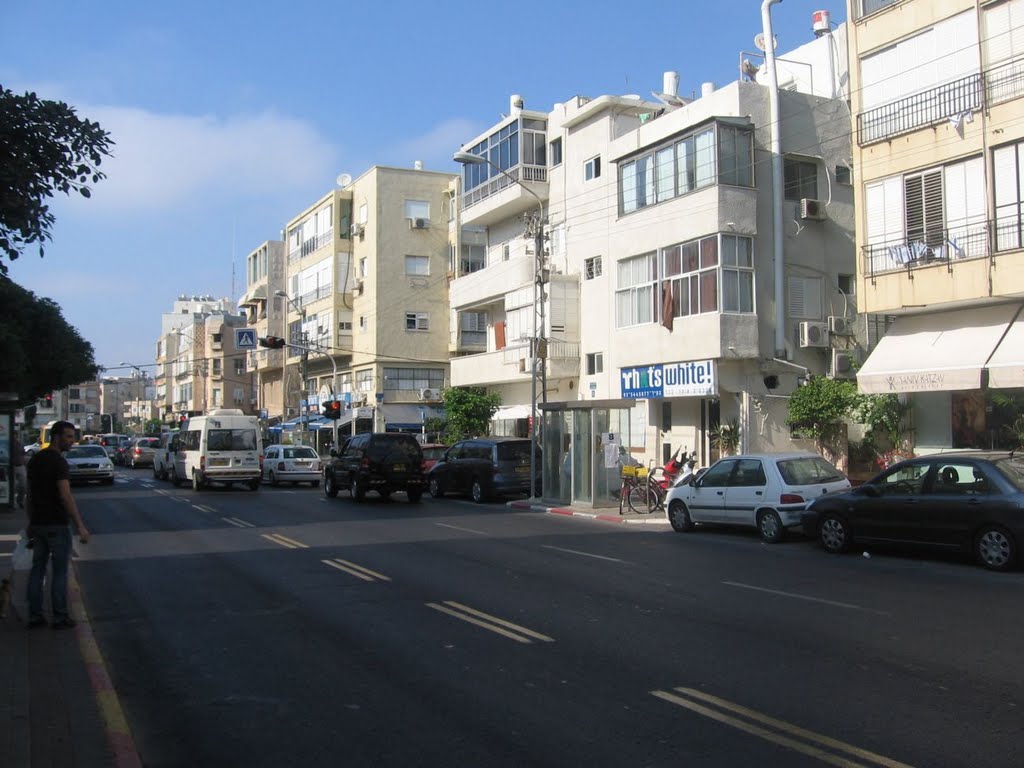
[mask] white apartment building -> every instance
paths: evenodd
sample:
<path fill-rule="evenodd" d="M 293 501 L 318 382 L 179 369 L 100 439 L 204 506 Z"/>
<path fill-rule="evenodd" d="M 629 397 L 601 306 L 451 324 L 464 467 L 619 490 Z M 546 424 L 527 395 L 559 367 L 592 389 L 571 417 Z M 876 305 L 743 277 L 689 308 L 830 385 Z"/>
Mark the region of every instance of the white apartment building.
<path fill-rule="evenodd" d="M 486 329 L 486 352 L 461 345 L 452 363 L 452 385 L 482 384 L 502 394 L 507 415 L 530 414 L 531 365 L 528 361 L 534 316 L 531 300 L 534 273 L 539 273 L 544 289 L 536 314 L 546 385 L 541 407 L 545 497 L 565 502 L 607 504 L 618 484 L 615 444 L 639 460 L 663 462 L 678 447 L 696 450 L 705 464 L 717 457 L 711 438 L 721 424 L 736 424 L 744 451 L 780 450 L 795 447 L 785 420 L 788 396 L 806 373 L 852 376 L 857 352 L 849 114 L 845 98 L 845 30 L 840 27 L 779 58 L 780 114 L 778 125 L 784 169 L 782 253 L 774 253 L 770 95 L 757 74 L 717 89 L 708 82 L 693 99 L 678 95 L 674 73 L 668 73 L 654 99 L 629 96 L 576 97 L 545 112 L 527 111 L 515 96 L 510 117 L 463 146 L 515 177 L 515 183 L 488 164 L 467 164 L 462 175 L 460 254 L 450 292 L 455 327 L 465 330 L 463 315 L 477 313 L 473 327 Z M 536 265 L 522 217 L 539 208 L 534 192 L 544 203 L 546 244 L 542 263 Z M 781 299 L 784 320 L 777 336 L 776 305 Z M 781 285 L 775 281 L 775 259 L 783 261 Z"/>

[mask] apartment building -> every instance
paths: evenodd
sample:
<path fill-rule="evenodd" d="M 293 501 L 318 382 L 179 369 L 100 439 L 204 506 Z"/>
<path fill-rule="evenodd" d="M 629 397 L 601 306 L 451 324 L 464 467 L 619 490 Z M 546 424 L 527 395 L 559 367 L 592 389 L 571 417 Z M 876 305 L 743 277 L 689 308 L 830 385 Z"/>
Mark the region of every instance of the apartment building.
<path fill-rule="evenodd" d="M 156 397 L 163 421 L 176 422 L 183 414 L 198 414 L 214 408 L 237 408 L 246 413 L 254 413 L 257 400 L 255 382 L 247 367 L 247 351 L 237 348 L 235 329 L 246 327 L 246 317 L 234 313 L 234 307 L 229 299 L 215 299 L 209 296 L 182 296 L 174 302 L 172 311 L 162 315 L 162 334 L 157 343 L 156 355 L 157 371 L 155 378 Z"/>
<path fill-rule="evenodd" d="M 284 360 L 283 387 L 286 413 L 294 418 L 283 427 L 301 428 L 320 414 L 320 403 L 335 398 L 347 405 L 337 426 L 352 430 L 354 417 L 365 429 L 420 431 L 424 418 L 433 414 L 448 379 L 448 328 L 446 267 L 452 174 L 423 170 L 418 163 L 411 169 L 374 166 L 354 180 L 343 173 L 336 188 L 288 222 L 285 232 L 286 286 L 280 299 L 286 316 L 287 353 Z"/>
<path fill-rule="evenodd" d="M 652 100 L 634 96 L 575 97 L 544 112 L 526 110 L 514 96 L 509 117 L 463 147 L 488 162 L 467 163 L 463 170 L 459 236 L 460 262 L 449 292 L 457 329 L 465 313 L 484 313 L 473 321 L 486 332 L 486 352 L 462 343 L 452 363 L 452 384 L 484 384 L 501 394 L 509 415 L 529 414 L 534 348 L 542 378 L 541 414 L 545 497 L 578 503 L 609 504 L 618 485 L 618 455 L 621 450 L 644 462 L 663 461 L 679 447 L 697 451 L 703 463 L 716 457 L 713 437 L 723 424 L 735 425 L 741 451 L 780 450 L 796 446 L 785 422 L 787 396 L 807 373 L 851 376 L 858 346 L 855 328 L 853 221 L 848 111 L 845 99 L 845 29 L 824 28 L 820 37 L 778 58 L 780 119 L 770 120 L 770 94 L 756 63 L 744 62 L 745 77 L 721 88 L 705 82 L 691 98 L 678 94 L 678 75 L 668 72 Z M 781 249 L 775 251 L 771 137 L 777 127 L 783 160 Z M 536 260 L 523 219 L 543 205 L 544 250 Z M 535 277 L 541 288 L 536 304 L 530 303 Z"/>
<path fill-rule="evenodd" d="M 266 241 L 246 257 L 246 292 L 237 304 L 245 318 L 247 327 L 254 329 L 257 337 L 285 337 L 286 300 L 277 294 L 286 288 L 286 266 L 283 241 Z M 249 353 L 248 364 L 256 383 L 256 411 L 271 423 L 277 423 L 285 418 L 286 406 L 284 391 L 284 350 L 260 348 Z"/>
<path fill-rule="evenodd" d="M 854 143 L 858 301 L 880 339 L 857 375 L 861 391 L 904 395 L 911 405 L 912 439 L 919 453 L 949 448 L 1018 447 L 1005 427 L 1022 413 L 1024 378 L 1024 254 L 1022 206 L 1024 196 L 1024 0 L 977 2 L 972 0 L 851 0 L 849 44 Z"/>

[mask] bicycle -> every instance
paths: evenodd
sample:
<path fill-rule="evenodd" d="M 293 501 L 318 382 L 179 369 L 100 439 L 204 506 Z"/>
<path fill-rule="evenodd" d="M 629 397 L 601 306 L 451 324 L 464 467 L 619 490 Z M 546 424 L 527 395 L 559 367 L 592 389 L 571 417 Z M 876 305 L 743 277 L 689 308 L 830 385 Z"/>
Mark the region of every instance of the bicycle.
<path fill-rule="evenodd" d="M 638 514 L 648 514 L 664 508 L 664 500 L 667 492 L 653 470 L 644 467 L 624 466 L 622 470 L 622 485 L 620 489 L 620 514 L 623 514 L 623 503 L 627 504 L 631 511 Z"/>

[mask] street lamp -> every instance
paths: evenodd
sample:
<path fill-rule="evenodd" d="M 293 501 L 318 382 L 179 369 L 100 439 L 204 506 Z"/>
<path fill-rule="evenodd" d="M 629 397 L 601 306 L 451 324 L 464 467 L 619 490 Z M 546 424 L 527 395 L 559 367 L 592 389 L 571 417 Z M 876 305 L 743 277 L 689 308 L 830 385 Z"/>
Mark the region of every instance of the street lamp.
<path fill-rule="evenodd" d="M 530 467 L 530 498 L 536 498 L 537 410 L 538 389 L 537 382 L 537 361 L 539 356 L 538 313 L 542 330 L 544 321 L 544 304 L 540 296 L 541 285 L 544 281 L 543 260 L 544 237 L 543 232 L 544 210 L 543 201 L 532 189 L 491 161 L 488 157 L 467 152 L 460 151 L 453 154 L 453 160 L 463 165 L 488 165 L 530 194 L 538 203 L 538 218 L 531 228 L 534 240 L 534 258 L 532 333 L 530 342 L 531 366 L 531 444 Z M 542 403 L 546 406 L 546 386 L 542 385 L 541 390 Z M 546 378 L 546 362 L 541 360 L 541 375 Z"/>

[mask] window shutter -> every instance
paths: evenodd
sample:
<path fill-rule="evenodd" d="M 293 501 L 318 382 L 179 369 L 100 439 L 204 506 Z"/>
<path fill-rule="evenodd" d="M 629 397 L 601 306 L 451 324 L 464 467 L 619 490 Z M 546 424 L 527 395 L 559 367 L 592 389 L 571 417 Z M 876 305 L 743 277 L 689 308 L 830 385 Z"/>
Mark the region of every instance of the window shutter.
<path fill-rule="evenodd" d="M 495 347 L 496 350 L 504 349 L 506 345 L 505 330 L 505 321 L 499 321 L 494 323 Z"/>
<path fill-rule="evenodd" d="M 788 281 L 788 308 L 790 317 L 800 319 L 820 320 L 822 315 L 821 278 L 790 277 Z"/>

